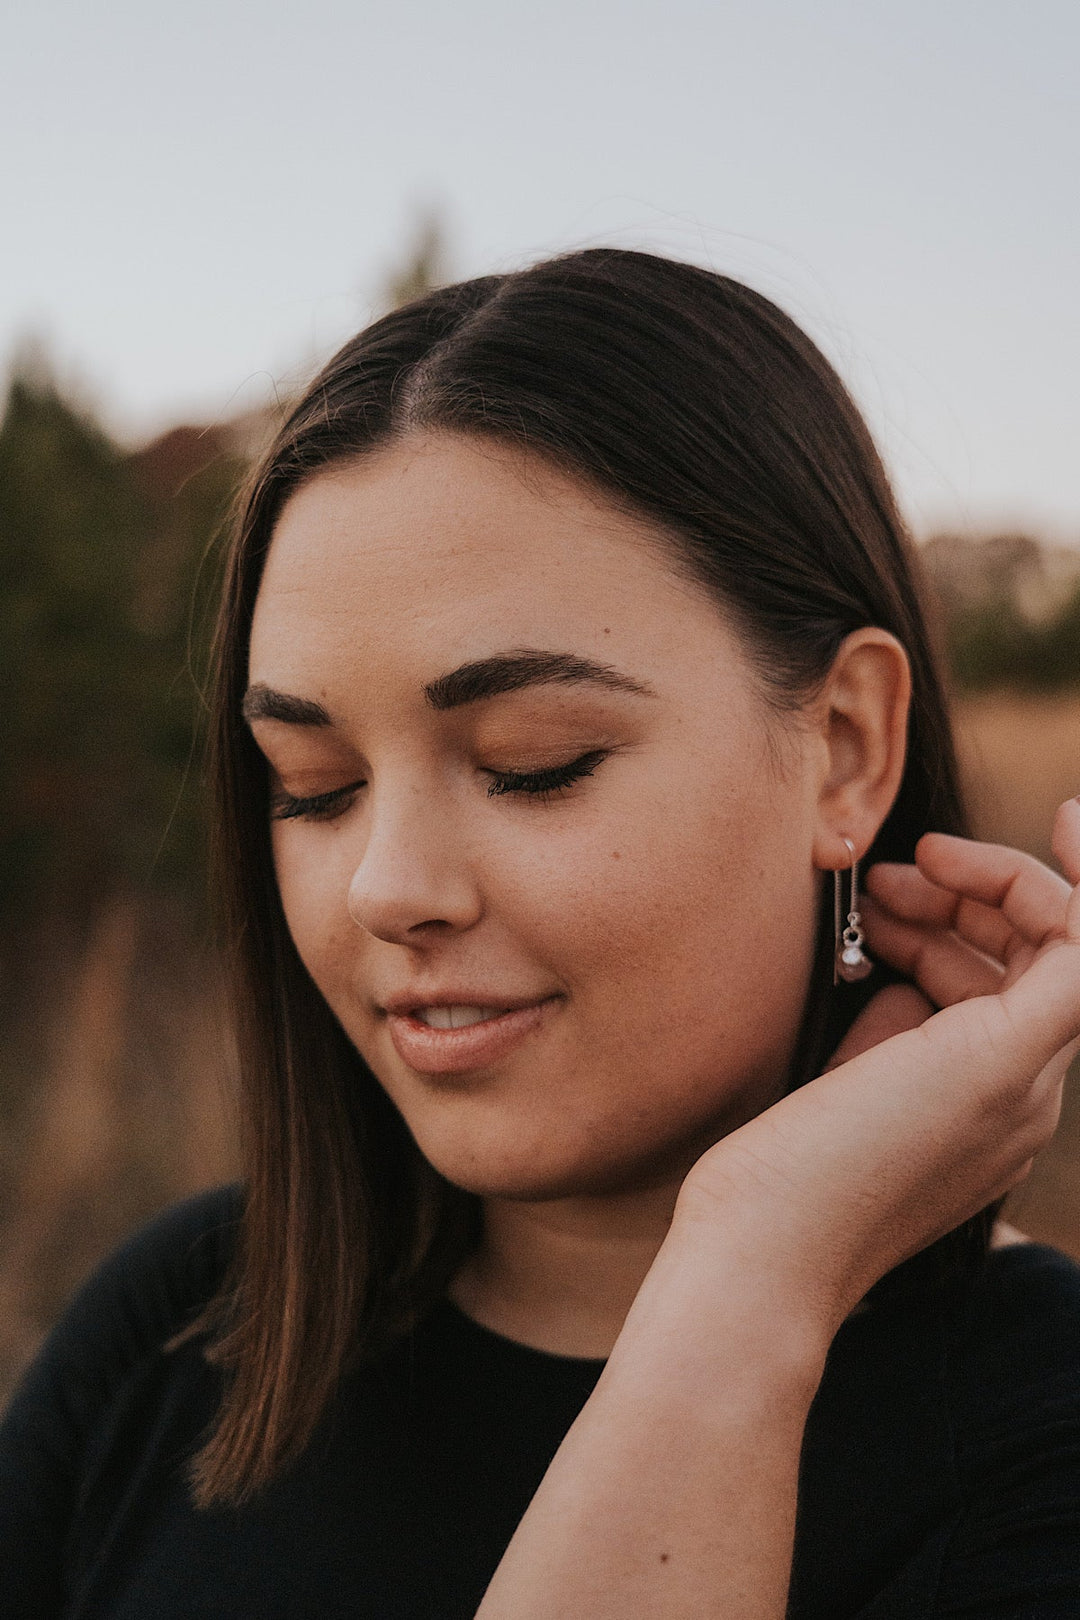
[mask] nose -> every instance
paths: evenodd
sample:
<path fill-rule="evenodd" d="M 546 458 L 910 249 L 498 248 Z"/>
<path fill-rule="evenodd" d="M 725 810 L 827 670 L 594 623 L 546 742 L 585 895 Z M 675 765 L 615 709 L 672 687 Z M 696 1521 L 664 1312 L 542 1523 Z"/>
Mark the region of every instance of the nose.
<path fill-rule="evenodd" d="M 465 929 L 477 921 L 482 911 L 480 887 L 459 822 L 447 804 L 412 784 L 384 793 L 371 805 L 368 834 L 363 854 L 349 881 L 345 905 L 351 918 L 359 926 L 380 940 L 416 946 L 429 933 Z"/>

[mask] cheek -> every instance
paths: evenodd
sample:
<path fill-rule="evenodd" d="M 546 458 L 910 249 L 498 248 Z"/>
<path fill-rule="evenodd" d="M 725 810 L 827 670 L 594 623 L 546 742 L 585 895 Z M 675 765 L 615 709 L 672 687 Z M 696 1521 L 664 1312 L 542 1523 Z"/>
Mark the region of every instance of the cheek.
<path fill-rule="evenodd" d="M 657 793 L 634 814 L 620 817 L 616 835 L 601 830 L 576 846 L 570 842 L 558 849 L 543 873 L 543 890 L 551 897 L 564 942 L 576 952 L 594 956 L 610 970 L 655 971 L 670 963 L 696 960 L 701 941 L 710 940 L 717 959 L 733 964 L 758 954 L 768 932 L 775 932 L 778 914 L 789 921 L 809 907 L 813 878 L 808 848 L 803 850 L 796 813 L 753 796 L 703 792 L 699 783 L 694 791 Z"/>
<path fill-rule="evenodd" d="M 801 1016 L 813 955 L 817 900 L 816 878 L 797 805 L 717 793 L 703 798 L 699 786 L 696 796 L 675 794 L 657 802 L 636 824 L 624 823 L 622 838 L 596 844 L 577 862 L 569 851 L 547 893 L 560 896 L 550 947 L 562 973 L 617 1061 L 677 1062 L 686 1073 L 725 1070 L 775 1069 L 778 1052 L 789 1047 Z"/>
<path fill-rule="evenodd" d="M 342 842 L 293 837 L 290 831 L 272 834 L 275 873 L 287 926 L 302 961 L 321 990 L 333 1001 L 336 977 L 343 975 L 350 957 L 354 962 L 359 931 L 347 912 L 345 901 L 353 868 Z"/>

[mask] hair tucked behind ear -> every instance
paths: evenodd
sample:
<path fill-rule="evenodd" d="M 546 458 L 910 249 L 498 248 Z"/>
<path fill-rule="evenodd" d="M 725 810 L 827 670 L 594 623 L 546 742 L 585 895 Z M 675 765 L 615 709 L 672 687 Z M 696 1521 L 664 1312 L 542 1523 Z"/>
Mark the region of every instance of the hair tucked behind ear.
<path fill-rule="evenodd" d="M 866 862 L 909 859 L 924 830 L 966 833 L 950 728 L 910 549 L 873 442 L 841 382 L 806 334 L 763 296 L 719 274 L 646 254 L 598 249 L 445 288 L 385 317 L 344 346 L 313 382 L 252 477 L 235 524 L 216 638 L 210 765 L 215 797 L 214 883 L 229 952 L 240 1049 L 245 1166 L 242 1213 L 231 1270 L 217 1298 L 190 1331 L 211 1330 L 210 1356 L 225 1372 L 224 1400 L 191 1475 L 199 1504 L 241 1500 L 266 1484 L 305 1448 L 344 1372 L 388 1346 L 443 1290 L 478 1233 L 478 1200 L 451 1185 L 424 1161 L 400 1117 L 316 990 L 291 943 L 273 877 L 264 762 L 240 718 L 253 607 L 274 524 L 287 496 L 313 474 L 422 427 L 518 444 L 588 482 L 625 510 L 650 518 L 671 538 L 673 562 L 716 597 L 741 629 L 767 692 L 779 708 L 798 707 L 823 679 L 844 637 L 862 625 L 880 625 L 899 637 L 911 660 L 913 693 L 905 777 Z M 882 979 L 832 990 L 830 898 L 823 883 L 816 965 L 790 1085 L 812 1078 Z M 989 1211 L 886 1278 L 879 1289 L 920 1285 L 985 1253 Z"/>

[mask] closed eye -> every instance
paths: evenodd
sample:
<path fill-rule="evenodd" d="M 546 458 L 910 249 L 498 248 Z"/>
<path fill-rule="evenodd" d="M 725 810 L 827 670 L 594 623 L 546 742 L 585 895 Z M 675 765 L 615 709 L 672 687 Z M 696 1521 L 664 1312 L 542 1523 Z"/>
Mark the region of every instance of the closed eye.
<path fill-rule="evenodd" d="M 344 787 L 313 796 L 297 797 L 283 791 L 272 795 L 270 809 L 271 819 L 280 820 L 296 818 L 317 821 L 331 820 L 346 810 L 353 795 L 365 784 L 361 781 Z"/>
<path fill-rule="evenodd" d="M 565 765 L 528 773 L 508 771 L 488 772 L 492 779 L 487 796 L 519 794 L 534 798 L 541 802 L 561 794 L 576 781 L 592 774 L 611 750 L 593 750 Z M 345 813 L 357 791 L 366 784 L 361 781 L 317 795 L 298 797 L 281 791 L 273 795 L 271 801 L 271 820 L 299 819 L 313 821 L 330 821 Z"/>
<path fill-rule="evenodd" d="M 566 765 L 532 773 L 492 772 L 493 780 L 488 789 L 489 797 L 507 793 L 520 793 L 536 796 L 542 800 L 561 793 L 574 782 L 593 773 L 610 750 L 592 750 Z"/>

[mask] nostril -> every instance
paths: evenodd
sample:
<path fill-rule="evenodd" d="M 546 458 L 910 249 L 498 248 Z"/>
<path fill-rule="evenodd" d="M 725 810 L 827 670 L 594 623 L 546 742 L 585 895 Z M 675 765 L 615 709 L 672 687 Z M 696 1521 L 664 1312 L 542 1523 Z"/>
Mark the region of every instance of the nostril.
<path fill-rule="evenodd" d="M 425 937 L 449 935 L 475 925 L 483 914 L 483 902 L 479 885 L 462 868 L 436 870 L 417 863 L 395 863 L 391 866 L 365 865 L 363 876 L 354 876 L 345 895 L 345 908 L 350 921 L 370 935 L 394 943 L 414 945 Z"/>

